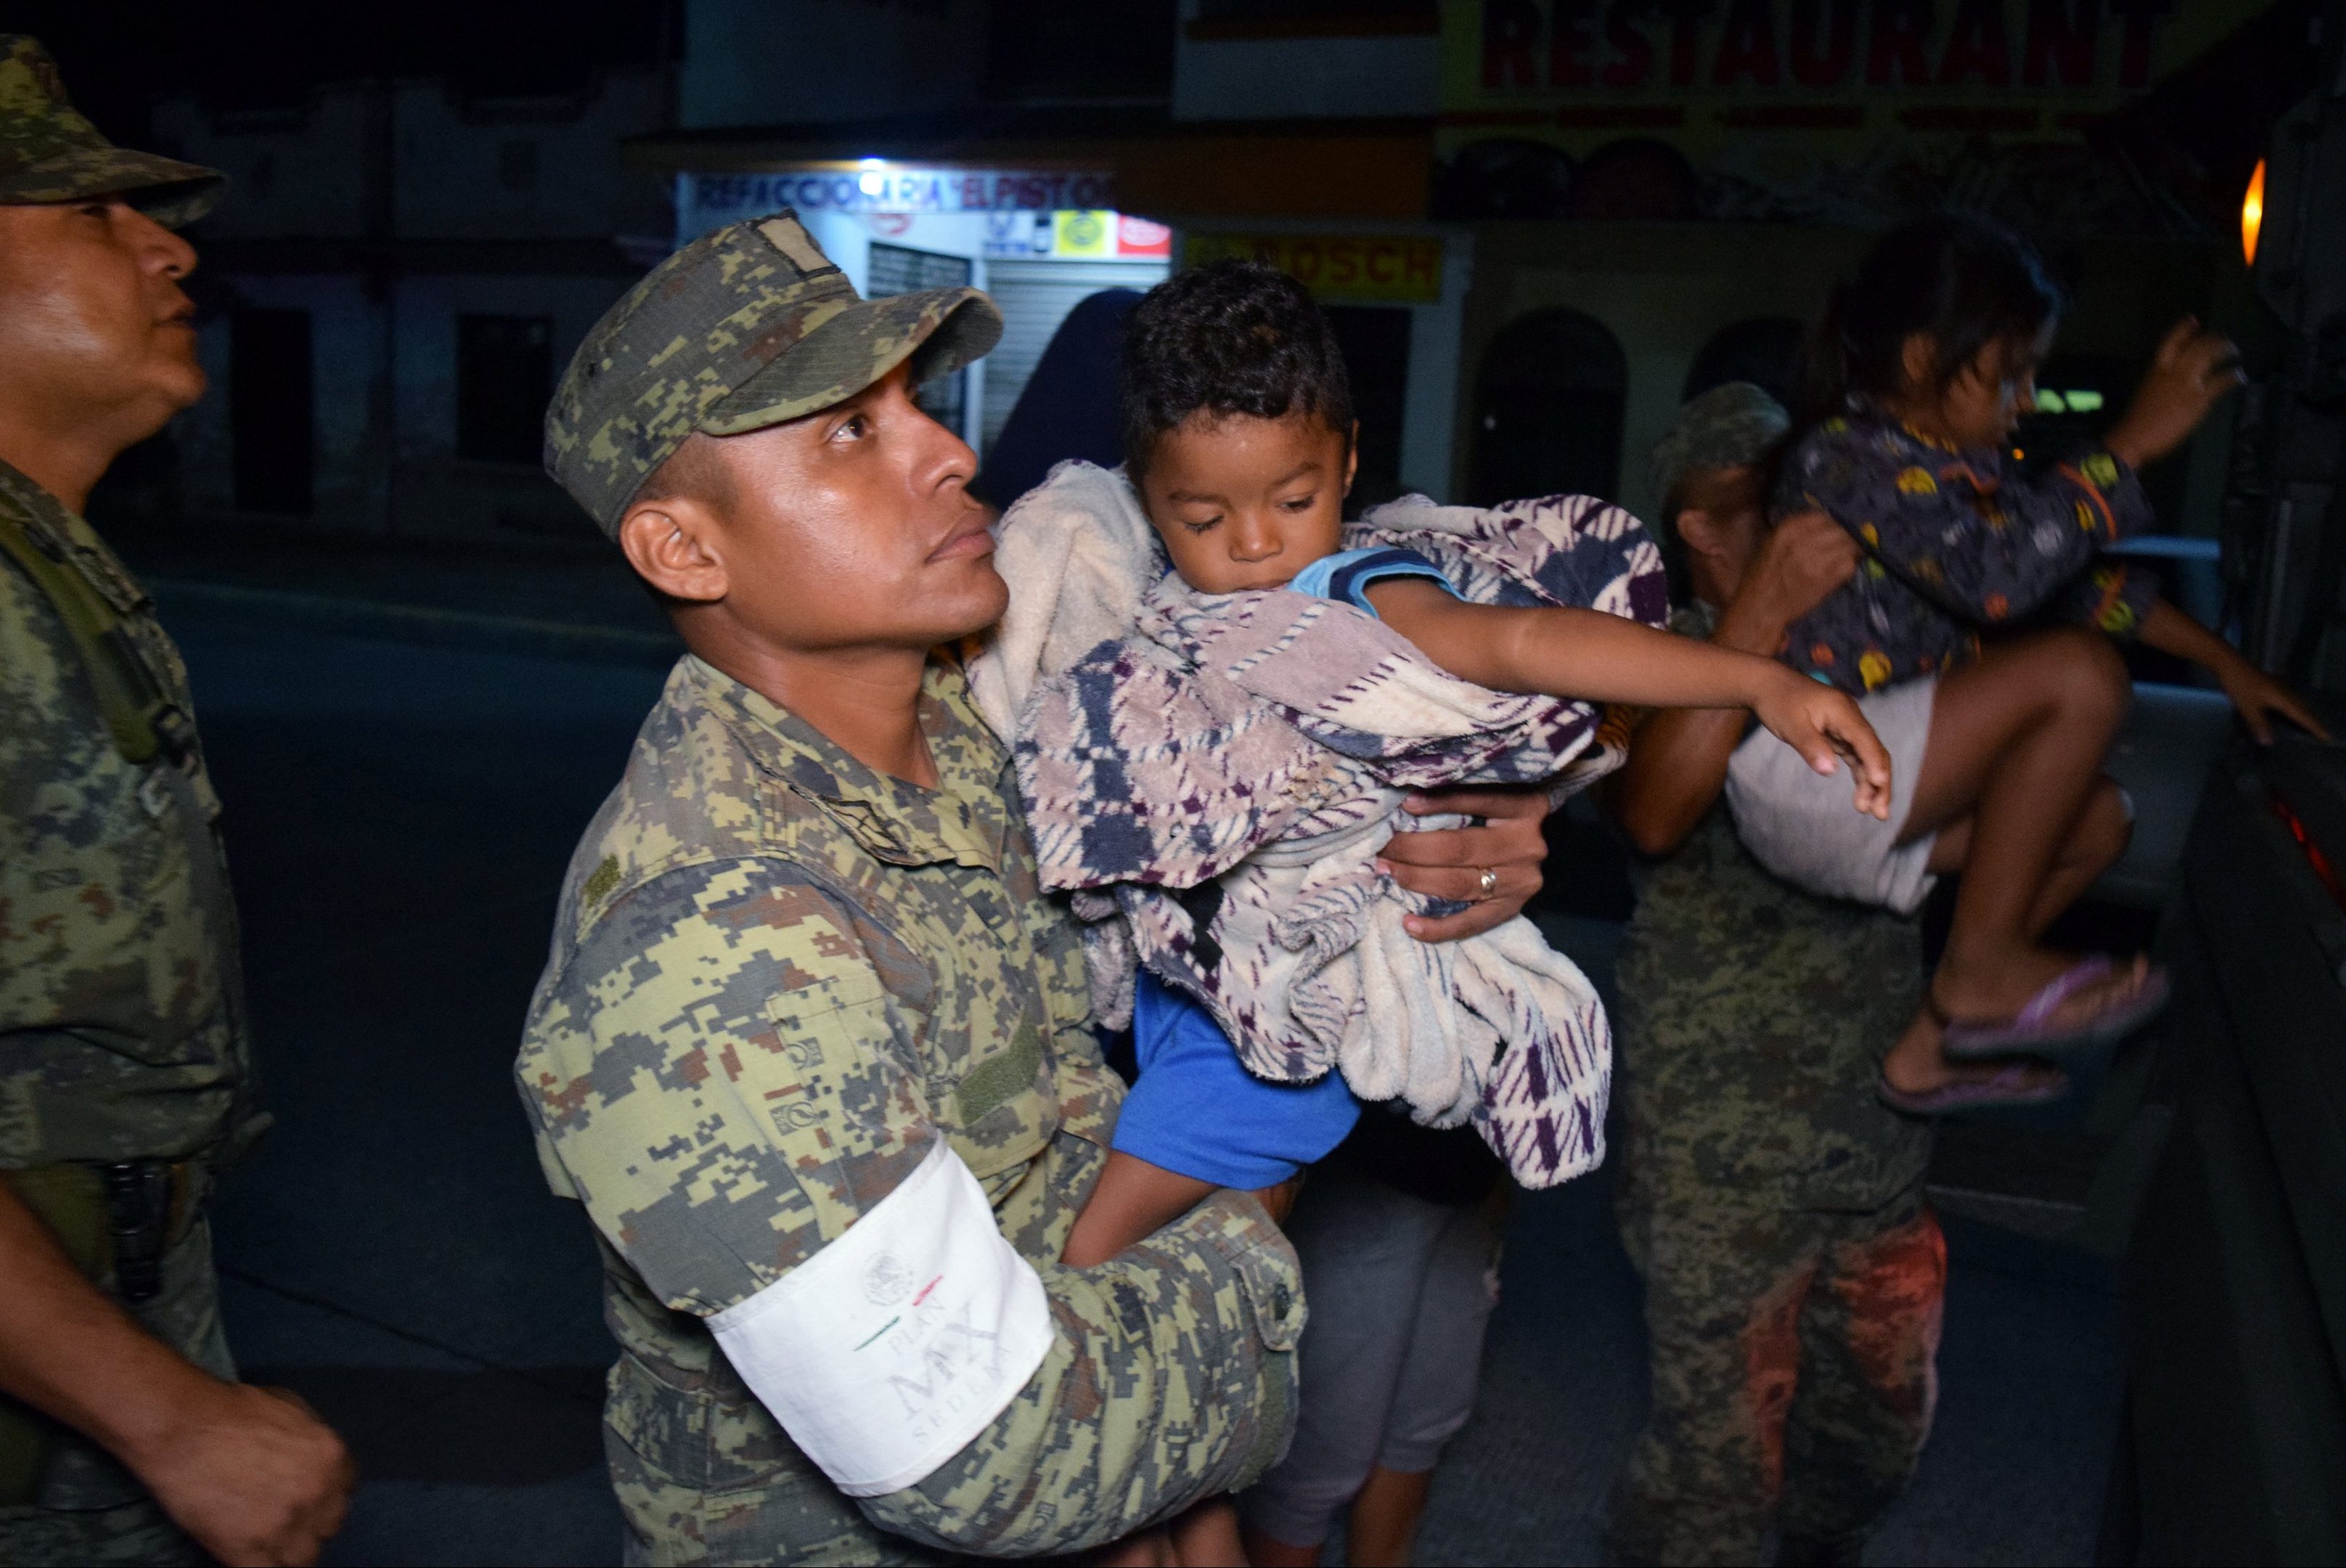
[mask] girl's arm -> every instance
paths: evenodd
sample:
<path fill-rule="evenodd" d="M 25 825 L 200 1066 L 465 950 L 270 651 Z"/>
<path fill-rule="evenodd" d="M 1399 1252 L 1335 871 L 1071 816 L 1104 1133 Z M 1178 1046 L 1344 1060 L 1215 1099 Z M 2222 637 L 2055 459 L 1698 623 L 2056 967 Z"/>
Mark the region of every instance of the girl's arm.
<path fill-rule="evenodd" d="M 2256 742 L 2270 745 L 2273 735 L 2271 718 L 2277 714 L 2322 740 L 2331 738 L 2328 730 L 2285 684 L 2260 669 L 2229 643 L 2162 598 L 2154 600 L 2141 627 L 2140 639 L 2147 646 L 2200 665 L 2215 675 Z"/>
<path fill-rule="evenodd" d="M 1577 608 L 1496 606 L 1461 602 L 1443 587 L 1423 578 L 1395 578 L 1377 583 L 1366 591 L 1380 616 L 1446 671 L 1492 689 L 1654 708 L 1748 708 L 1772 732 L 1800 751 L 1820 774 L 1831 774 L 1840 757 L 1851 762 L 1858 809 L 1886 820 L 1890 794 L 1891 764 L 1879 740 L 1851 697 L 1767 658 L 1680 636 L 1604 612 Z"/>
<path fill-rule="evenodd" d="M 1802 504 L 1828 512 L 1856 537 L 1879 565 L 1961 620 L 1987 626 L 2030 615 L 2078 578 L 2103 546 L 2147 529 L 2152 514 L 2133 470 L 2104 451 L 2092 451 L 2037 479 L 2010 473 L 1984 453 L 1974 459 L 1933 449 L 1870 424 L 1831 422 L 1803 444 L 1796 459 Z"/>

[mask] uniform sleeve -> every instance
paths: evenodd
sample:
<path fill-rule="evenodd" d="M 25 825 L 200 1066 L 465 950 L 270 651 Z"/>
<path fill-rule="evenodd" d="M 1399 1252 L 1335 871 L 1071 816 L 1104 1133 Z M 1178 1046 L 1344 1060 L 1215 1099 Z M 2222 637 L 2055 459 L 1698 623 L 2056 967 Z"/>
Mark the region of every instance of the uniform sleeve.
<path fill-rule="evenodd" d="M 2090 594 L 2080 584 L 2102 547 L 2146 530 L 2151 511 L 2134 471 L 2106 452 L 2091 450 L 2038 477 L 2010 472 L 1991 461 L 1940 452 L 1868 424 L 1833 420 L 1801 445 L 1797 477 L 1801 504 L 1824 510 L 1857 536 L 1878 565 L 1967 624 L 1994 625 L 2055 607 L 2088 620 L 2111 584 Z M 2122 585 L 2114 602 L 2134 602 Z"/>
<path fill-rule="evenodd" d="M 669 872 L 611 906 L 542 995 L 519 1064 L 522 1090 L 547 1154 L 601 1232 L 665 1303 L 707 1319 L 743 1302 L 806 1263 L 913 1176 L 940 1135 L 930 1116 L 912 1026 L 892 999 L 907 954 L 785 861 L 739 860 Z M 880 1527 L 954 1551 L 1022 1555 L 1076 1551 L 1250 1479 L 1275 1458 L 1291 1425 L 1294 1337 L 1303 1316 L 1294 1255 L 1251 1199 L 1225 1196 L 1109 1265 L 1081 1272 L 1030 1257 L 1048 1301 L 1054 1340 L 1037 1369 L 988 1425 L 926 1478 L 899 1492 L 852 1499 Z M 1097 1167 L 1046 1156 L 1039 1176 Z M 1062 1091 L 1097 1092 L 1080 1064 Z M 1093 1111 L 1113 1120 L 1112 1095 Z"/>

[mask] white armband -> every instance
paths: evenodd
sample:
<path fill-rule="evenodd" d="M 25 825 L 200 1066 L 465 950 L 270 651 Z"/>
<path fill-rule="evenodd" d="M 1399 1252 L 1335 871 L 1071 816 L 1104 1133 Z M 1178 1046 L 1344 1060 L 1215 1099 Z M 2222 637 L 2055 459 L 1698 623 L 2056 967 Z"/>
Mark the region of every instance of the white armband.
<path fill-rule="evenodd" d="M 849 1496 L 872 1496 L 901 1490 L 925 1478 L 982 1431 L 1024 1387 L 1050 1349 L 1056 1330 L 1036 1270 L 1001 1236 L 982 1187 L 942 1135 L 913 1174 L 834 1240 L 780 1280 L 707 1320 L 726 1357 L 805 1453 Z"/>

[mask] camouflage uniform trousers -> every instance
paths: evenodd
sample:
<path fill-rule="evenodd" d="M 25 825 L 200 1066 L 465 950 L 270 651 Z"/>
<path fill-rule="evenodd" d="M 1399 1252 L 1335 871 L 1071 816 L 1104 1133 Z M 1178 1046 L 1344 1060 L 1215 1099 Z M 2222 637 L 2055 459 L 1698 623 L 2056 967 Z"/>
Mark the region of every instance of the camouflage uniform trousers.
<path fill-rule="evenodd" d="M 57 1437 L 36 1504 L 0 1509 L 0 1561 L 14 1567 L 54 1564 L 200 1564 L 212 1560 L 168 1517 L 130 1474 L 96 1445 L 66 1431 Z M 237 1376 L 222 1328 L 209 1222 L 199 1216 L 163 1256 L 160 1294 L 131 1311 L 144 1328 L 200 1368 L 227 1380 Z"/>
<path fill-rule="evenodd" d="M 1841 1213 L 1775 1207 L 1708 1189 L 1662 1195 L 1633 1183 L 1621 1197 L 1624 1238 L 1647 1283 L 1647 1318 L 1651 1345 L 1651 1410 L 1615 1495 L 1607 1542 L 1616 1561 L 1682 1564 L 1758 1563 L 1771 1522 L 1786 1539 L 1851 1548 L 1869 1534 L 1910 1480 L 1931 1426 L 1946 1270 L 1944 1240 L 1917 1187 L 1874 1212 Z"/>

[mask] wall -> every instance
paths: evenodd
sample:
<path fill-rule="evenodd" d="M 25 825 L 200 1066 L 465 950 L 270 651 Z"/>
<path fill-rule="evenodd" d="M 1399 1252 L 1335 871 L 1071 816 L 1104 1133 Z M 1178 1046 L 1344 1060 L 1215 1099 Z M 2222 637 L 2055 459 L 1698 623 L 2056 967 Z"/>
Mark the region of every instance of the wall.
<path fill-rule="evenodd" d="M 983 82 L 987 46 L 986 8 L 982 0 L 687 0 L 685 56 L 679 80 L 678 122 L 683 127 L 745 127 L 845 120 L 951 107 L 975 100 Z"/>
<path fill-rule="evenodd" d="M 1436 33 L 1394 36 L 1264 36 L 1267 29 L 1242 25 L 1224 31 L 1199 22 L 1200 0 L 1185 0 L 1175 46 L 1173 113 L 1176 119 L 1259 119 L 1290 117 L 1432 116 L 1439 107 L 1442 39 Z"/>
<path fill-rule="evenodd" d="M 1658 503 L 1645 480 L 1647 455 L 1676 417 L 1680 391 L 1697 353 L 1721 327 L 1756 316 L 1813 319 L 1835 282 L 1851 269 L 1873 237 L 1865 231 L 1758 224 L 1575 222 L 1482 226 L 1458 367 L 1452 480 L 1463 493 L 1471 470 L 1478 373 L 1488 348 L 1508 323 L 1538 311 L 1566 307 L 1595 316 L 1622 341 L 1629 374 L 1617 500 L 1639 516 L 1651 516 Z M 2158 337 L 2182 312 L 2205 309 L 2215 260 L 2210 247 L 2127 239 L 2081 246 L 2053 260 L 2074 280 L 2076 300 L 2055 341 L 2055 352 L 2106 355 L 2133 364 L 2146 363 Z M 2160 488 L 2171 497 L 2163 532 L 2213 533 L 2211 473 L 2221 469 L 2224 420 L 2212 420 Z"/>
<path fill-rule="evenodd" d="M 465 312 L 548 318 L 556 375 L 597 318 L 668 245 L 674 224 L 664 178 L 622 163 L 621 141 L 660 124 L 664 93 L 654 73 L 614 73 L 575 97 L 469 100 L 434 80 L 355 84 L 327 89 L 297 112 L 216 113 L 196 99 L 171 100 L 155 111 L 158 132 L 180 155 L 225 169 L 231 181 L 226 199 L 192 234 L 201 262 L 195 284 L 206 316 L 200 337 L 213 392 L 174 423 L 189 505 L 212 513 L 235 511 L 230 395 L 235 375 L 228 314 L 238 307 L 306 310 L 311 318 L 315 487 L 312 520 L 321 526 L 503 537 L 581 535 L 587 524 L 534 463 L 483 463 L 456 457 L 456 320 Z"/>

